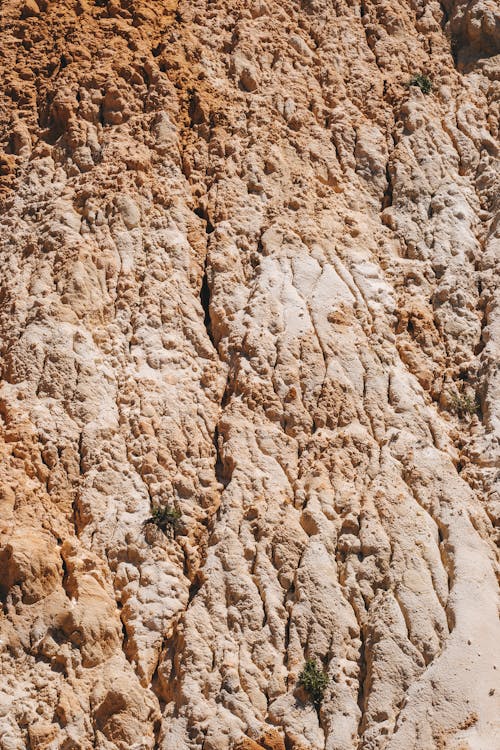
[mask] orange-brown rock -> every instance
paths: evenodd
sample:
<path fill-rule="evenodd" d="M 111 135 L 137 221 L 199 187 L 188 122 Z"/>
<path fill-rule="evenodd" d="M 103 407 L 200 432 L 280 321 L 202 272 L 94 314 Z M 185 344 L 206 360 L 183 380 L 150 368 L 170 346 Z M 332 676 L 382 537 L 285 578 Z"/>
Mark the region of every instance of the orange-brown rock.
<path fill-rule="evenodd" d="M 285 750 L 285 747 L 283 739 L 278 732 L 271 730 L 267 730 L 263 735 L 258 738 L 258 741 L 246 737 L 238 742 L 236 746 L 236 750 Z"/>

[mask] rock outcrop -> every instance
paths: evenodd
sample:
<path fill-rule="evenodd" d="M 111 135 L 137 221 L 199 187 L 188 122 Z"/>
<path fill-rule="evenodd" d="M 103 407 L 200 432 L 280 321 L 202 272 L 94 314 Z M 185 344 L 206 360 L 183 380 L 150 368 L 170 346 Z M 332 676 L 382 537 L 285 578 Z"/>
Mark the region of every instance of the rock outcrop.
<path fill-rule="evenodd" d="M 64 0 L 4 0 L 1 5 L 0 196 L 1 280 L 0 493 L 0 747 L 4 750 L 233 750 L 497 750 L 500 742 L 500 637 L 494 529 L 498 528 L 500 407 L 498 262 L 500 254 L 499 191 L 500 9 L 494 0 Z M 312 703 L 298 679 L 308 658 L 329 676 L 322 701 Z"/>

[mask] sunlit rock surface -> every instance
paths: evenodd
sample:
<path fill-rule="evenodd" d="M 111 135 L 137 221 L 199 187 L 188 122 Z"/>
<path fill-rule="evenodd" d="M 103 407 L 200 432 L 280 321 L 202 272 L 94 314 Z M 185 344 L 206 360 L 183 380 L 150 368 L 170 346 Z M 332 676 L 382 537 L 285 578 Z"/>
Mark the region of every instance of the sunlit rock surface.
<path fill-rule="evenodd" d="M 498 525 L 500 408 L 498 260 L 500 255 L 498 131 L 500 90 L 500 9 L 494 0 L 226 0 L 3 0 L 0 7 L 0 247 L 0 479 L 0 748 L 6 750 L 499 750 L 499 629 L 494 528 Z M 328 673 L 328 686 L 317 709 L 298 682 L 306 659 L 313 659 Z M 176 509 L 180 517 L 162 529 L 148 521 L 156 508 Z"/>

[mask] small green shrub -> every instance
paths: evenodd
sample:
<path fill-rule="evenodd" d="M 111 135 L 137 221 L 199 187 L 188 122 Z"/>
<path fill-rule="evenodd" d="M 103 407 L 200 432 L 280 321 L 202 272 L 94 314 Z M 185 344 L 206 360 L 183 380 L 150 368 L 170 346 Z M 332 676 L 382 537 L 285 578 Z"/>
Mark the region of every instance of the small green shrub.
<path fill-rule="evenodd" d="M 143 524 L 152 524 L 169 536 L 175 535 L 178 528 L 181 515 L 180 510 L 170 505 L 164 506 L 155 506 L 152 510 L 152 515 Z"/>
<path fill-rule="evenodd" d="M 302 686 L 317 709 L 320 707 L 324 694 L 324 692 L 329 682 L 327 673 L 319 667 L 315 659 L 308 659 L 301 673 L 300 673 L 298 683 Z"/>
<path fill-rule="evenodd" d="M 476 398 L 468 394 L 458 393 L 454 393 L 450 395 L 450 411 L 455 414 L 460 418 L 463 418 L 467 416 L 472 416 L 478 412 L 479 408 Z"/>
<path fill-rule="evenodd" d="M 430 79 L 426 75 L 420 74 L 415 74 L 410 80 L 408 84 L 410 86 L 415 86 L 419 88 L 425 94 L 429 94 L 432 90 L 432 83 Z"/>

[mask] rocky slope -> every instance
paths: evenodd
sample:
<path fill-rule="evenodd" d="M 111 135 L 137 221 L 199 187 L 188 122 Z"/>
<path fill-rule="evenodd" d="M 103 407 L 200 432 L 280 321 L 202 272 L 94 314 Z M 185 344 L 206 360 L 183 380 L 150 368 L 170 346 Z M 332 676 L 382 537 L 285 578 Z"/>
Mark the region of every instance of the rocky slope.
<path fill-rule="evenodd" d="M 0 541 L 1 644 L 0 747 L 4 750 L 194 750 L 496 750 L 500 745 L 500 663 L 494 530 L 499 518 L 500 347 L 498 177 L 500 10 L 495 0 L 135 0 L 3 0 L 0 8 L 2 84 L 0 111 L 1 238 Z M 314 659 L 329 676 L 324 698 L 316 708 L 298 681 L 306 659 Z M 178 511 L 162 530 L 148 520 L 157 507 Z M 407 83 L 418 73 L 433 84 L 429 94 Z"/>

